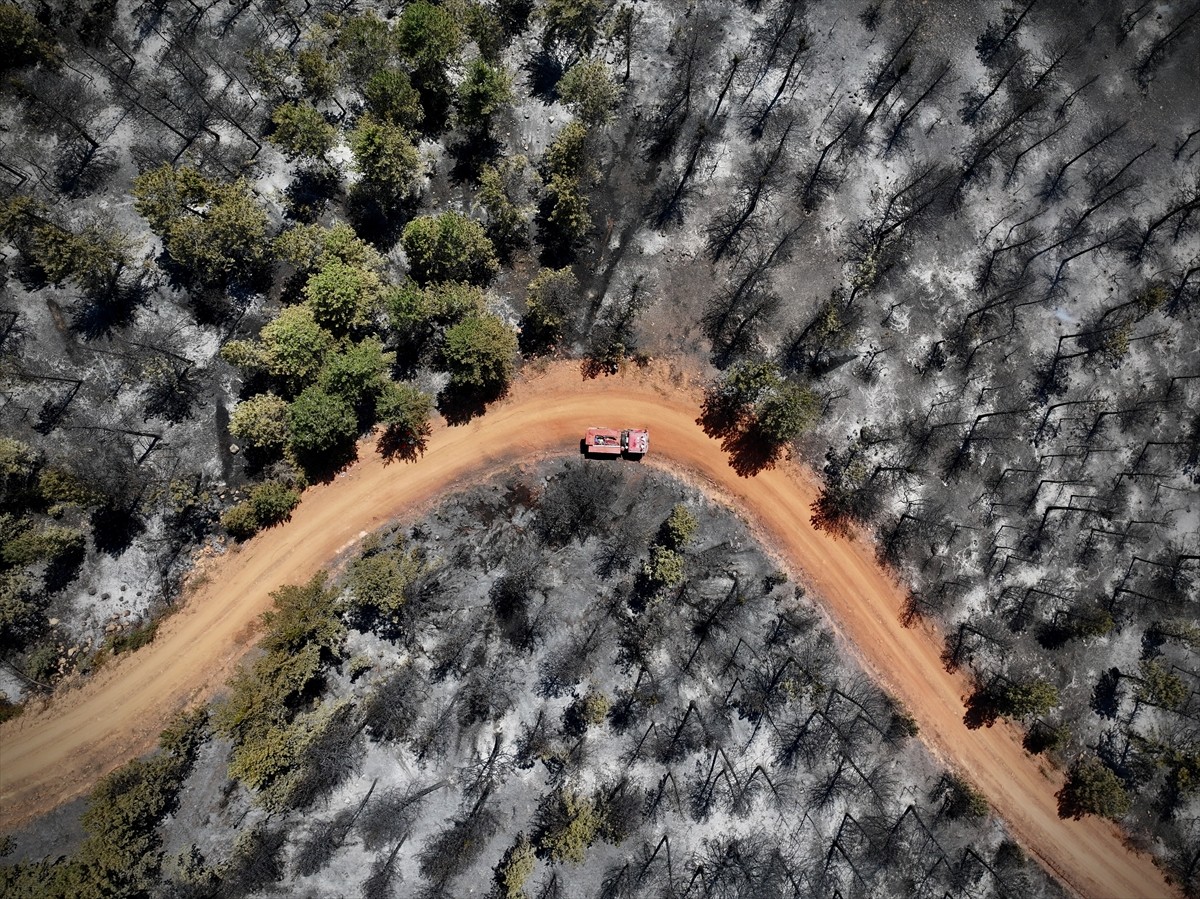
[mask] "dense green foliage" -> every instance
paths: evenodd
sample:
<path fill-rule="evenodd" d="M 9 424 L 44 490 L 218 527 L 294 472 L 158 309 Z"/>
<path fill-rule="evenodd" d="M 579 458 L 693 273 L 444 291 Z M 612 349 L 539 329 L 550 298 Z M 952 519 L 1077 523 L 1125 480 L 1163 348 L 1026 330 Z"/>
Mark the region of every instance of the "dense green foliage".
<path fill-rule="evenodd" d="M 455 281 L 479 285 L 487 284 L 498 269 L 498 262 L 493 245 L 479 223 L 455 212 L 447 212 L 434 216 L 420 216 L 408 224 L 403 231 L 402 242 L 409 261 L 410 276 L 420 284 Z"/>
<path fill-rule="evenodd" d="M 458 89 L 457 101 L 459 118 L 464 127 L 471 131 L 486 132 L 495 114 L 513 99 L 511 77 L 502 69 L 488 64 L 485 60 L 477 58 L 468 65 L 466 74 Z"/>
<path fill-rule="evenodd" d="M 613 120 L 615 108 L 621 97 L 621 87 L 616 81 L 608 65 L 599 59 L 582 60 L 568 70 L 558 85 L 558 91 L 563 100 L 576 115 L 582 123 L 590 127 L 607 125 Z"/>
<path fill-rule="evenodd" d="M 254 448 L 268 451 L 281 450 L 286 444 L 289 436 L 287 415 L 288 403 L 277 395 L 269 392 L 255 395 L 237 405 L 230 416 L 229 430 L 234 437 Z"/>
<path fill-rule="evenodd" d="M 325 119 L 323 115 L 310 104 L 289 102 L 278 105 L 272 114 L 273 130 L 270 135 L 270 140 L 281 148 L 291 158 L 304 157 L 322 159 L 333 147 L 337 132 Z"/>
<path fill-rule="evenodd" d="M 291 404 L 288 411 L 289 433 L 289 446 L 300 458 L 318 462 L 325 455 L 345 447 L 354 439 L 358 431 L 358 421 L 352 406 L 347 400 L 314 384 L 304 389 Z"/>
<path fill-rule="evenodd" d="M 452 386 L 458 389 L 493 391 L 505 387 L 512 375 L 517 348 L 517 336 L 509 326 L 496 316 L 488 314 L 472 314 L 447 329 L 441 353 L 442 365 L 449 372 Z"/>
<path fill-rule="evenodd" d="M 1131 800 L 1121 781 L 1114 772 L 1093 755 L 1085 755 L 1076 760 L 1070 769 L 1067 782 L 1060 793 L 1060 805 L 1063 812 L 1079 818 L 1087 814 L 1115 819 L 1119 819 L 1127 813 L 1131 806 Z"/>
<path fill-rule="evenodd" d="M 136 209 L 150 224 L 152 230 L 160 236 L 171 259 L 202 284 L 221 286 L 234 279 L 254 277 L 268 260 L 267 218 L 245 182 L 225 183 L 212 180 L 193 168 L 165 165 L 145 173 L 134 180 L 133 191 Z"/>
<path fill-rule="evenodd" d="M 526 312 L 521 323 L 521 347 L 528 352 L 541 352 L 553 348 L 562 338 L 568 317 L 578 302 L 579 284 L 570 268 L 541 270 L 528 287 Z"/>

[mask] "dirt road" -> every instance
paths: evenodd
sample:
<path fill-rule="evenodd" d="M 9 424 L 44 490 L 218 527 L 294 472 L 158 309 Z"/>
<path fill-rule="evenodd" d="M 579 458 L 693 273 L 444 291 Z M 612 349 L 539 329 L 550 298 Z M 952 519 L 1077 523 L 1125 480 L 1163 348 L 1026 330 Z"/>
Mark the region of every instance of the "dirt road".
<path fill-rule="evenodd" d="M 955 765 L 984 792 L 1021 844 L 1075 891 L 1086 896 L 1173 896 L 1149 856 L 1127 850 L 1116 827 L 1101 820 L 1065 821 L 1058 818 L 1054 795 L 1063 779 L 1023 751 L 1017 731 L 1005 725 L 969 731 L 962 721 L 968 683 L 942 669 L 940 637 L 932 631 L 902 628 L 898 622 L 904 595 L 877 565 L 868 544 L 832 538 L 809 526 L 809 508 L 817 488 L 801 467 L 787 464 L 745 480 L 733 473 L 718 445 L 697 427 L 697 392 L 672 382 L 666 369 L 582 383 L 574 366 L 558 365 L 524 378 L 507 401 L 467 426 L 436 429 L 420 462 L 386 464 L 367 443 L 360 447 L 361 460 L 332 483 L 309 489 L 290 523 L 266 532 L 212 565 L 209 579 L 161 629 L 152 645 L 109 664 L 90 682 L 0 728 L 0 833 L 87 791 L 98 777 L 150 748 L 163 724 L 181 707 L 210 698 L 257 639 L 259 614 L 269 606 L 268 593 L 284 583 L 303 581 L 374 529 L 398 515 L 412 517 L 450 491 L 481 480 L 515 463 L 554 451 L 573 451 L 587 425 L 647 424 L 652 430 L 652 453 L 646 462 L 676 469 L 744 513 L 768 545 L 819 594 L 842 635 L 868 669 L 913 712 L 926 743 L 942 760 Z"/>

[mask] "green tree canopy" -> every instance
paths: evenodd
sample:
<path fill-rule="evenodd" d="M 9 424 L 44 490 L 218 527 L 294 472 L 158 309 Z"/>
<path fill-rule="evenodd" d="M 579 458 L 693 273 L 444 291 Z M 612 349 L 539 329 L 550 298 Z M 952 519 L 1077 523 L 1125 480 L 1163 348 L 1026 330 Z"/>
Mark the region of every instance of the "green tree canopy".
<path fill-rule="evenodd" d="M 384 302 L 392 328 L 400 332 L 409 333 L 416 330 L 454 324 L 471 314 L 482 314 L 486 308 L 486 299 L 482 288 L 460 282 L 435 283 L 422 288 L 411 280 L 385 293 Z"/>
<path fill-rule="evenodd" d="M 777 445 L 787 444 L 808 430 L 818 418 L 820 410 L 819 398 L 806 386 L 792 382 L 783 382 L 761 399 L 756 406 L 755 413 L 758 432 L 768 440 Z"/>
<path fill-rule="evenodd" d="M 255 448 L 269 451 L 280 450 L 286 445 L 289 436 L 287 418 L 288 403 L 278 395 L 268 392 L 255 395 L 237 405 L 230 417 L 229 426 L 230 433 L 239 440 Z"/>
<path fill-rule="evenodd" d="M 618 84 L 609 67 L 602 59 L 582 60 L 570 68 L 559 82 L 557 89 L 562 99 L 583 124 L 590 126 L 608 125 L 612 120 L 622 93 L 622 87 Z"/>
<path fill-rule="evenodd" d="M 428 435 L 430 431 L 430 419 L 433 409 L 433 402 L 430 396 L 413 384 L 404 382 L 388 382 L 384 386 L 376 405 L 377 419 L 397 436 L 407 437 L 412 440 L 418 440 Z"/>
<path fill-rule="evenodd" d="M 312 309 L 305 305 L 285 308 L 274 321 L 267 324 L 260 332 L 262 364 L 269 373 L 282 381 L 290 392 L 297 392 L 314 379 L 322 367 L 325 356 L 333 346 L 333 336 L 317 323 Z"/>
<path fill-rule="evenodd" d="M 516 333 L 499 317 L 487 314 L 469 316 L 446 330 L 441 355 L 443 368 L 449 372 L 451 385 L 456 388 L 489 391 L 504 387 L 511 378 L 517 347 Z"/>
<path fill-rule="evenodd" d="M 564 788 L 551 796 L 541 811 L 542 825 L 538 840 L 539 850 L 553 862 L 571 861 L 577 864 L 584 860 L 587 850 L 598 839 L 604 821 L 594 801 L 568 788 Z"/>
<path fill-rule="evenodd" d="M 446 212 L 435 216 L 420 216 L 406 226 L 402 235 L 402 243 L 408 259 L 411 277 L 421 285 L 452 280 L 481 285 L 489 282 L 500 266 L 494 248 L 480 223 L 455 212 Z"/>
<path fill-rule="evenodd" d="M 578 304 L 578 281 L 569 267 L 559 269 L 543 268 L 528 286 L 526 315 L 522 318 L 521 342 L 524 350 L 537 352 L 552 348 L 562 337 L 571 310 Z"/>
<path fill-rule="evenodd" d="M 366 324 L 378 295 L 380 284 L 379 276 L 373 271 L 331 259 L 309 278 L 304 288 L 305 302 L 312 311 L 314 319 L 319 325 L 336 335 L 344 334 L 354 328 Z"/>
<path fill-rule="evenodd" d="M 577 121 L 568 123 L 558 133 L 546 152 L 545 163 L 548 171 L 564 180 L 573 182 L 581 186 L 595 180 L 598 175 L 598 171 L 591 157 L 591 149 L 589 139 L 589 130 L 585 124 Z"/>
<path fill-rule="evenodd" d="M 351 597 L 355 605 L 383 616 L 388 621 L 394 624 L 401 607 L 407 602 L 410 587 L 426 567 L 417 549 L 407 551 L 398 543 L 389 547 L 377 546 L 365 552 L 351 564 L 347 577 Z"/>
<path fill-rule="evenodd" d="M 673 508 L 663 527 L 665 545 L 678 551 L 688 544 L 698 529 L 699 523 L 694 514 L 683 504 L 676 504 Z"/>
<path fill-rule="evenodd" d="M 399 126 L 364 118 L 350 136 L 349 143 L 355 159 L 355 164 L 366 186 L 387 201 L 396 202 L 408 195 L 419 182 L 423 168 L 420 156 L 407 131 Z"/>
<path fill-rule="evenodd" d="M 1070 769 L 1067 782 L 1060 793 L 1060 814 L 1077 818 L 1090 814 L 1117 820 L 1124 816 L 1132 806 L 1131 798 L 1117 775 L 1095 756 L 1085 755 L 1076 760 Z"/>
<path fill-rule="evenodd" d="M 385 374 L 395 360 L 394 353 L 384 351 L 382 342 L 377 337 L 369 337 L 357 343 L 349 344 L 339 351 L 329 354 L 320 375 L 318 383 L 327 392 L 341 397 L 356 407 L 373 398 L 383 390 L 385 383 Z"/>
<path fill-rule="evenodd" d="M 397 23 L 394 34 L 397 48 L 402 57 L 410 62 L 414 69 L 426 76 L 432 73 L 440 74 L 450 59 L 461 48 L 462 34 L 458 24 L 447 9 L 424 0 L 417 0 L 407 4 Z"/>
<path fill-rule="evenodd" d="M 998 712 L 1006 716 L 1016 718 L 1023 718 L 1034 715 L 1043 715 L 1059 704 L 1059 694 L 1054 685 L 1040 678 L 1034 678 L 1023 682 L 1006 684 L 995 691 Z"/>
<path fill-rule="evenodd" d="M 524 156 L 518 155 L 503 158 L 494 165 L 488 164 L 481 169 L 479 199 L 488 215 L 487 232 L 500 252 L 507 253 L 529 246 L 529 223 L 536 209 L 535 197 L 541 186 L 540 180 Z"/>
<path fill-rule="evenodd" d="M 548 0 L 541 11 L 545 24 L 543 39 L 548 48 L 566 48 L 583 55 L 590 54 L 603 31 L 603 21 L 613 4 L 613 0 Z"/>
<path fill-rule="evenodd" d="M 34 17 L 13 2 L 2 2 L 0 6 L 0 73 L 40 63 L 44 63 L 56 68 L 58 64 L 56 51 L 45 35 Z"/>
<path fill-rule="evenodd" d="M 304 585 L 284 585 L 271 594 L 274 608 L 264 613 L 262 617 L 266 630 L 260 645 L 268 652 L 296 652 L 308 646 L 316 646 L 329 655 L 336 656 L 347 629 L 340 618 L 339 589 L 329 584 L 326 572 L 320 571 Z"/>
<path fill-rule="evenodd" d="M 299 503 L 301 498 L 299 492 L 282 482 L 273 480 L 261 483 L 252 488 L 249 498 L 249 502 L 253 510 L 258 526 L 265 527 L 287 520 L 294 509 Z"/>
<path fill-rule="evenodd" d="M 353 407 L 342 397 L 330 393 L 318 386 L 312 385 L 303 390 L 289 406 L 290 447 L 304 460 L 319 460 L 352 442 L 357 434 L 358 422 Z"/>
<path fill-rule="evenodd" d="M 487 133 L 493 116 L 513 99 L 511 78 L 503 68 L 490 65 L 482 59 L 476 58 L 469 65 L 465 76 L 459 86 L 457 99 L 460 121 L 470 131 Z"/>
<path fill-rule="evenodd" d="M 656 592 L 664 588 L 679 584 L 684 579 L 684 558 L 680 553 L 669 547 L 655 544 L 652 548 L 649 560 L 643 564 L 642 575 L 648 583 L 651 592 Z"/>
<path fill-rule="evenodd" d="M 302 158 L 323 159 L 332 148 L 336 137 L 336 129 L 325 120 L 324 116 L 309 103 L 285 102 L 276 107 L 272 114 L 273 129 L 269 136 L 270 141 L 281 148 L 289 159 Z"/>
<path fill-rule="evenodd" d="M 383 267 L 383 258 L 371 245 L 360 239 L 347 223 L 337 223 L 328 227 L 317 224 L 301 224 L 293 226 L 279 235 L 274 242 L 274 249 L 281 259 L 291 264 L 302 272 L 312 272 L 336 261 L 358 268 L 377 273 Z"/>
<path fill-rule="evenodd" d="M 415 133 L 422 123 L 424 115 L 419 96 L 406 73 L 396 68 L 385 68 L 377 71 L 366 81 L 363 91 L 368 111 L 376 121 L 401 128 L 411 133 Z"/>
<path fill-rule="evenodd" d="M 76 233 L 51 224 L 43 224 L 33 229 L 30 246 L 34 261 L 45 273 L 48 279 L 57 284 L 72 282 L 90 296 L 109 296 L 115 289 L 121 274 L 128 264 L 132 243 L 111 224 L 92 223 Z"/>
<path fill-rule="evenodd" d="M 134 179 L 135 209 L 148 220 L 153 231 L 160 236 L 171 259 L 204 284 L 218 286 L 238 277 L 254 275 L 267 260 L 267 215 L 256 201 L 246 181 L 223 183 L 209 179 L 190 167 L 163 165 Z"/>
<path fill-rule="evenodd" d="M 335 44 L 342 67 L 353 83 L 360 84 L 367 81 L 383 67 L 389 63 L 393 54 L 393 38 L 387 23 L 372 10 L 368 10 L 361 14 L 344 19 L 337 32 Z"/>

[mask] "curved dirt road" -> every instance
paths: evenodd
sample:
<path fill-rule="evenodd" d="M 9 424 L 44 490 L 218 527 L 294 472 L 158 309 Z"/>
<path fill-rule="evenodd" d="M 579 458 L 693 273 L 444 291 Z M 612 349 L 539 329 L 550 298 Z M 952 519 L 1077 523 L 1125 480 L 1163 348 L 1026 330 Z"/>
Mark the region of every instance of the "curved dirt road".
<path fill-rule="evenodd" d="M 944 761 L 955 765 L 988 796 L 1016 839 L 1074 891 L 1087 896 L 1173 896 L 1149 856 L 1127 850 L 1116 827 L 1102 820 L 1059 820 L 1054 795 L 1063 779 L 1023 751 L 1017 730 L 1004 725 L 969 731 L 963 721 L 967 681 L 942 669 L 940 637 L 931 631 L 902 628 L 898 622 L 904 595 L 878 566 L 867 543 L 831 538 L 809 526 L 809 509 L 817 487 L 799 466 L 783 465 L 746 480 L 732 472 L 718 444 L 697 427 L 696 391 L 672 384 L 666 369 L 581 383 L 577 367 L 559 364 L 522 380 L 507 400 L 467 426 L 436 429 L 418 464 L 386 464 L 367 442 L 360 446 L 361 460 L 331 484 L 310 488 L 289 524 L 268 531 L 211 565 L 211 580 L 164 623 L 154 643 L 134 654 L 116 659 L 84 686 L 56 697 L 51 707 L 0 726 L 0 833 L 87 791 L 98 777 L 150 748 L 173 711 L 208 698 L 218 690 L 257 638 L 259 614 L 269 606 L 268 593 L 284 583 L 303 581 L 374 529 L 401 513 L 409 518 L 448 492 L 554 448 L 574 448 L 587 425 L 647 424 L 653 432 L 650 462 L 678 468 L 751 518 L 761 538 L 818 592 L 843 637 L 878 680 L 911 709 L 927 745 Z"/>

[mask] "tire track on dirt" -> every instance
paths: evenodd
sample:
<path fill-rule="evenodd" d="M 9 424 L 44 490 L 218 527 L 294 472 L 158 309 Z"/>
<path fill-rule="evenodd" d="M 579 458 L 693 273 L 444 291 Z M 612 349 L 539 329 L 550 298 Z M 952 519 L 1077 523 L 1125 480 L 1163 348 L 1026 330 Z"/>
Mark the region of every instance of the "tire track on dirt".
<path fill-rule="evenodd" d="M 719 445 L 697 428 L 698 392 L 662 366 L 626 376 L 581 382 L 577 367 L 563 363 L 523 377 L 508 399 L 466 426 L 435 428 L 422 459 L 413 464 L 384 462 L 369 440 L 360 445 L 360 460 L 332 482 L 310 488 L 288 524 L 266 531 L 208 566 L 208 580 L 160 628 L 154 643 L 131 655 L 116 658 L 90 680 L 0 727 L 0 831 L 10 830 L 89 790 L 98 778 L 153 746 L 158 733 L 176 711 L 215 695 L 259 637 L 258 616 L 270 606 L 269 593 L 284 583 L 303 582 L 358 542 L 361 532 L 375 530 L 397 516 L 413 519 L 448 492 L 481 481 L 514 464 L 574 448 L 588 425 L 649 426 L 653 443 L 647 462 L 696 476 L 713 494 L 749 518 L 759 538 L 817 593 L 848 647 L 880 683 L 907 706 L 921 727 L 921 738 L 944 763 L 954 765 L 982 791 L 1021 845 L 1076 893 L 1088 896 L 1175 896 L 1149 855 L 1128 849 L 1117 826 L 1098 819 L 1062 820 L 1054 796 L 1064 778 L 1024 751 L 1018 729 L 1006 724 L 970 731 L 963 722 L 967 679 L 943 670 L 941 637 L 932 627 L 904 628 L 899 622 L 905 594 L 878 565 L 867 541 L 837 539 L 811 528 L 808 514 L 818 488 L 810 472 L 794 464 L 781 465 L 748 479 L 735 475 Z"/>

